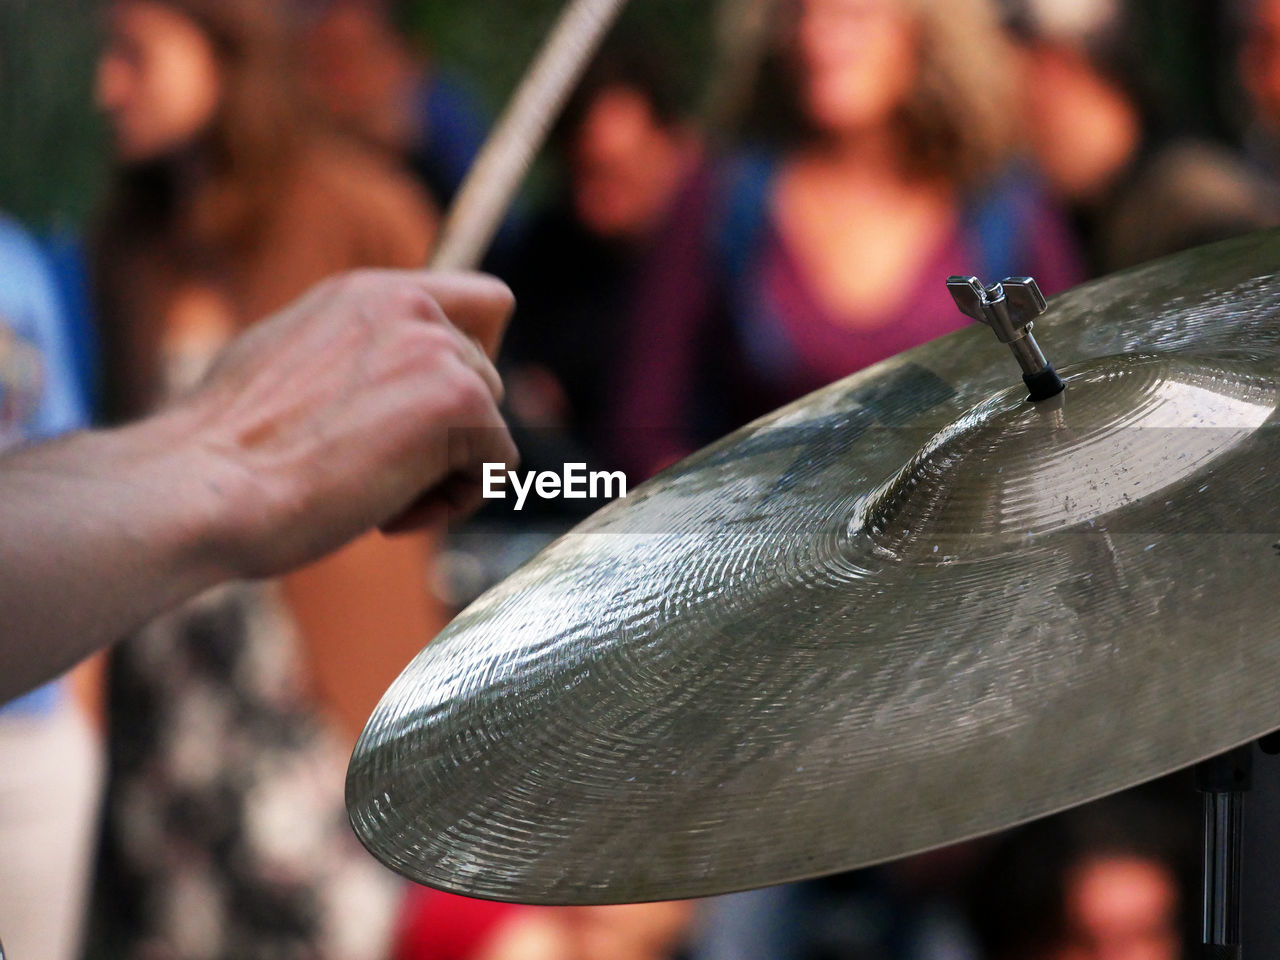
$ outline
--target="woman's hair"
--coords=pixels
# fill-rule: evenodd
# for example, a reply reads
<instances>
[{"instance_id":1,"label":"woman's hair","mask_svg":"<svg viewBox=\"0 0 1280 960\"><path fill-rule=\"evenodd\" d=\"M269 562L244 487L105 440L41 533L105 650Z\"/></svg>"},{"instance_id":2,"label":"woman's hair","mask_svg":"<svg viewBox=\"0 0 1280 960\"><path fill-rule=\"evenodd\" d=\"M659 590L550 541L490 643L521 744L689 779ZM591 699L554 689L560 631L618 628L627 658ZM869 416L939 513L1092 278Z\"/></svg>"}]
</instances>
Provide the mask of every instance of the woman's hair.
<instances>
[{"instance_id":1,"label":"woman's hair","mask_svg":"<svg viewBox=\"0 0 1280 960\"><path fill-rule=\"evenodd\" d=\"M900 115L907 159L921 174L945 176L964 187L979 185L1006 164L1015 148L1016 109L1013 47L991 0L888 0L899 4L914 21L919 47L919 71L914 88ZM754 108L747 121L747 132L790 143L818 134L807 121L797 96L794 53L779 46L764 63ZM790 36L799 0L783 0L778 5L778 36Z\"/></svg>"},{"instance_id":2,"label":"woman's hair","mask_svg":"<svg viewBox=\"0 0 1280 960\"><path fill-rule=\"evenodd\" d=\"M554 130L554 139L562 143L569 142L581 128L591 108L602 94L611 89L622 88L640 94L652 111L655 122L666 128L676 127L683 119L683 106L670 68L673 58L660 39L646 35L634 34L607 42L589 66L574 90Z\"/></svg>"},{"instance_id":3,"label":"woman's hair","mask_svg":"<svg viewBox=\"0 0 1280 960\"><path fill-rule=\"evenodd\" d=\"M184 157L198 156L202 177L186 196L182 184L165 183L165 174L175 158L164 158L118 170L108 216L120 228L136 217L141 225L179 234L170 240L220 244L244 238L243 232L252 232L255 219L277 194L281 179L288 175L298 148L301 113L293 69L292 53L282 0L148 0L172 9L198 25L212 45L221 70L222 94L215 117L197 141L180 152Z\"/></svg>"},{"instance_id":4,"label":"woman's hair","mask_svg":"<svg viewBox=\"0 0 1280 960\"><path fill-rule=\"evenodd\" d=\"M160 320L140 305L164 286L177 284L211 267L230 269L255 257L257 244L274 204L293 175L305 141L303 115L293 73L293 58L283 0L147 0L168 7L197 24L209 40L219 64L222 88L219 106L209 126L192 142L171 155L117 168L94 237L95 278L103 326L107 402L113 416L136 414L143 405L149 371L158 350Z\"/></svg>"}]
</instances>

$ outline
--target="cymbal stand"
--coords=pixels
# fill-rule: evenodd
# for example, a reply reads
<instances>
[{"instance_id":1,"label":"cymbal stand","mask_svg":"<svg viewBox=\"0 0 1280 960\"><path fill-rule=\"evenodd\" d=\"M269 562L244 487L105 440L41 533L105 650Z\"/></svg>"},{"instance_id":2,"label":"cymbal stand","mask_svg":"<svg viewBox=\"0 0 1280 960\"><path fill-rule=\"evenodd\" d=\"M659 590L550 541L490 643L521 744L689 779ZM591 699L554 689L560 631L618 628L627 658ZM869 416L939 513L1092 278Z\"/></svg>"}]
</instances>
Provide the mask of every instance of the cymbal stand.
<instances>
[{"instance_id":1,"label":"cymbal stand","mask_svg":"<svg viewBox=\"0 0 1280 960\"><path fill-rule=\"evenodd\" d=\"M1253 743L1199 764L1195 769L1196 788L1204 795L1204 827L1203 948L1199 956L1207 960L1241 960L1241 870L1244 794L1250 789L1252 778Z\"/></svg>"},{"instance_id":2,"label":"cymbal stand","mask_svg":"<svg viewBox=\"0 0 1280 960\"><path fill-rule=\"evenodd\" d=\"M1253 743L1199 764L1195 769L1196 788L1204 794L1204 852L1203 948L1200 956L1207 960L1241 960L1241 867L1244 793L1251 787ZM1012 277L988 286L973 276L954 276L948 279L948 289L962 313L992 328L999 340L1010 348L1023 371L1030 401L1038 403L1054 399L1065 390L1065 383L1045 357L1032 333L1036 319L1047 311L1047 303L1034 278ZM1280 752L1280 731L1263 741L1264 752Z\"/></svg>"}]
</instances>

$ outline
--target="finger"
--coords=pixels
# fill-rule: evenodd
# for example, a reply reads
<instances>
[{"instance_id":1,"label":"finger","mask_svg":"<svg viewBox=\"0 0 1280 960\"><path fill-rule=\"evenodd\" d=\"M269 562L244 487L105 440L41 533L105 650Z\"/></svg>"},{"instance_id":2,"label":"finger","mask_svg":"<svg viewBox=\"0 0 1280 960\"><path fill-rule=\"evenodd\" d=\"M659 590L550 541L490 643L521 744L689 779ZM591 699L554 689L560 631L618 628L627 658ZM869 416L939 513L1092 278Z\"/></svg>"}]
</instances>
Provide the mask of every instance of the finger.
<instances>
[{"instance_id":1,"label":"finger","mask_svg":"<svg viewBox=\"0 0 1280 960\"><path fill-rule=\"evenodd\" d=\"M440 325L449 332L452 347L457 359L481 379L495 402L500 403L504 397L505 389L500 375L479 344L473 339L455 328L443 318Z\"/></svg>"},{"instance_id":2,"label":"finger","mask_svg":"<svg viewBox=\"0 0 1280 960\"><path fill-rule=\"evenodd\" d=\"M496 357L504 334L515 307L514 296L505 284L493 277L478 273L424 271L420 275L426 290L436 301L453 324L476 341L489 358Z\"/></svg>"},{"instance_id":3,"label":"finger","mask_svg":"<svg viewBox=\"0 0 1280 960\"><path fill-rule=\"evenodd\" d=\"M453 473L434 489L420 496L413 504L397 517L380 527L385 535L397 535L411 532L446 522L456 517L466 517L477 509L482 502L481 489L476 478Z\"/></svg>"},{"instance_id":4,"label":"finger","mask_svg":"<svg viewBox=\"0 0 1280 960\"><path fill-rule=\"evenodd\" d=\"M459 471L450 474L440 483L420 496L402 512L379 528L385 535L396 535L414 531L441 523L464 519L477 511L483 503L483 477L481 473ZM507 460L486 462L499 462L514 466L517 458L513 457Z\"/></svg>"},{"instance_id":5,"label":"finger","mask_svg":"<svg viewBox=\"0 0 1280 960\"><path fill-rule=\"evenodd\" d=\"M473 332L483 326L498 331L493 348L496 353L498 340L512 309L513 299L505 285L493 278L479 274L453 273L419 273L414 276L422 282L422 292L427 295L422 303L423 317L455 331L459 355L485 382L492 396L501 403L504 393L503 383L487 351L486 344Z\"/></svg>"},{"instance_id":6,"label":"finger","mask_svg":"<svg viewBox=\"0 0 1280 960\"><path fill-rule=\"evenodd\" d=\"M482 503L481 491L485 464L498 463L508 470L520 461L519 452L495 404L490 404L474 416L469 427L450 429L448 440L449 472L444 479L422 494L391 520L379 527L384 533L393 534L419 529L447 519L460 519L475 511Z\"/></svg>"},{"instance_id":7,"label":"finger","mask_svg":"<svg viewBox=\"0 0 1280 960\"><path fill-rule=\"evenodd\" d=\"M413 317L409 322L413 333L424 337L439 335L442 331L446 339L446 343L435 342L436 348L452 354L483 381L490 395L500 404L505 393L504 384L498 371L477 340L458 328L435 299L428 296L415 304ZM431 334L424 333L433 326Z\"/></svg>"},{"instance_id":8,"label":"finger","mask_svg":"<svg viewBox=\"0 0 1280 960\"><path fill-rule=\"evenodd\" d=\"M485 464L502 464L510 470L520 462L520 455L512 437L496 406L492 410L492 418L486 422L476 420L475 425L452 431L449 446L449 461L452 474L475 477L478 483L483 474Z\"/></svg>"}]
</instances>

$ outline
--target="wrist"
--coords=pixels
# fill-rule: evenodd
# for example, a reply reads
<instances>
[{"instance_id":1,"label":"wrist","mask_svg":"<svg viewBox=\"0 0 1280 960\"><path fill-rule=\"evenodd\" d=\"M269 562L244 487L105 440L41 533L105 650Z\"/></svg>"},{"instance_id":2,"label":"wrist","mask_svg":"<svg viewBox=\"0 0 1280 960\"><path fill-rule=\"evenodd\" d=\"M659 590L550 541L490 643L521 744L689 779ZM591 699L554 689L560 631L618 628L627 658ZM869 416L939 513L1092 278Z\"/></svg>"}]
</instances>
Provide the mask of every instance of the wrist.
<instances>
[{"instance_id":1,"label":"wrist","mask_svg":"<svg viewBox=\"0 0 1280 960\"><path fill-rule=\"evenodd\" d=\"M211 454L202 441L203 425L197 410L177 405L118 432L123 462L112 467L128 477L131 489L139 500L137 515L147 517L151 527L143 533L156 547L156 561L165 563L194 592L227 580L248 577L237 520L241 503L247 500L245 479L220 458Z\"/></svg>"}]
</instances>

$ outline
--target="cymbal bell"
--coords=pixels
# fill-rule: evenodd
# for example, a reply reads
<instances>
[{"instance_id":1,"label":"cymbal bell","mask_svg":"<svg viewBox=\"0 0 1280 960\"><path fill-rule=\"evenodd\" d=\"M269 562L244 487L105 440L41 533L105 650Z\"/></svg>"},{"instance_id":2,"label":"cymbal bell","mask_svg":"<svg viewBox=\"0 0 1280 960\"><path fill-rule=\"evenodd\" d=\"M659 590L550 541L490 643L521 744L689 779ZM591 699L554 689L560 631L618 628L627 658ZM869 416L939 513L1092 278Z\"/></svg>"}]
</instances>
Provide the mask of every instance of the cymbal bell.
<instances>
[{"instance_id":1,"label":"cymbal bell","mask_svg":"<svg viewBox=\"0 0 1280 960\"><path fill-rule=\"evenodd\" d=\"M1164 775L1280 727L1280 517L1280 445L1275 427L1280 398L1280 233L1269 232L1186 253L1078 288L1053 300L1035 326L1067 389L1035 405L989 331L974 327L889 360L778 411L677 465L587 521L467 610L415 660L384 698L355 750L346 790L359 838L383 862L415 881L470 896L539 904L608 903L706 896L866 866L991 832Z\"/></svg>"}]
</instances>

